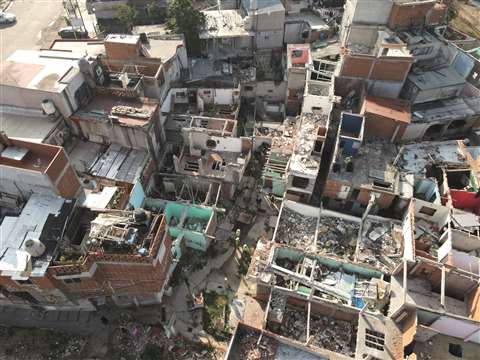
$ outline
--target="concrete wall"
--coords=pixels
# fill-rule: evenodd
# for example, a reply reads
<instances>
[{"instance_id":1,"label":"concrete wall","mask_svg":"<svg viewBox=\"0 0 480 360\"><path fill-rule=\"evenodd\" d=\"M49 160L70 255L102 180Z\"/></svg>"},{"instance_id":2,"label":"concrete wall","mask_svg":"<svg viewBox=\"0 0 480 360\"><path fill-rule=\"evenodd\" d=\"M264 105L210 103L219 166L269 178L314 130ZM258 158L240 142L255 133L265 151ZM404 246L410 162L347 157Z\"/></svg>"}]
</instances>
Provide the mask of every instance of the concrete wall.
<instances>
[{"instance_id":1,"label":"concrete wall","mask_svg":"<svg viewBox=\"0 0 480 360\"><path fill-rule=\"evenodd\" d=\"M284 33L283 29L279 30L258 31L255 38L256 40L256 47L259 49L266 49L281 48L283 45L283 37Z\"/></svg>"},{"instance_id":2,"label":"concrete wall","mask_svg":"<svg viewBox=\"0 0 480 360\"><path fill-rule=\"evenodd\" d=\"M346 11L353 15L352 22L356 24L368 24L383 25L387 24L393 4L393 0L353 0L351 1L347 1Z\"/></svg>"},{"instance_id":3,"label":"concrete wall","mask_svg":"<svg viewBox=\"0 0 480 360\"><path fill-rule=\"evenodd\" d=\"M415 199L415 219L422 219L433 222L437 224L439 228L443 227L446 223L448 219L449 215L449 208L444 206L435 204L418 199ZM420 212L423 207L435 209L435 213L431 216Z\"/></svg>"},{"instance_id":4,"label":"concrete wall","mask_svg":"<svg viewBox=\"0 0 480 360\"><path fill-rule=\"evenodd\" d=\"M41 106L41 102L46 99L52 100L64 117L69 117L73 112L71 107L64 93L53 93L35 89L29 89L4 85L0 85L0 92L2 95L0 98L0 104L5 105L42 110Z\"/></svg>"},{"instance_id":5,"label":"concrete wall","mask_svg":"<svg viewBox=\"0 0 480 360\"><path fill-rule=\"evenodd\" d=\"M188 134L190 146L191 150L196 150L200 149L205 150L209 149L206 144L207 140L212 140L216 142L216 147L211 150L222 152L231 152L240 153L242 149L242 140L239 138L212 136L205 133L195 132L189 132Z\"/></svg>"},{"instance_id":6,"label":"concrete wall","mask_svg":"<svg viewBox=\"0 0 480 360\"><path fill-rule=\"evenodd\" d=\"M287 87L287 83L284 81L277 83L273 81L259 81L255 83L250 83L245 86L251 86L253 90L246 90L244 85L242 93L243 97L252 99L255 98L261 98L264 100L275 102L281 102L285 101L286 91Z\"/></svg>"},{"instance_id":7,"label":"concrete wall","mask_svg":"<svg viewBox=\"0 0 480 360\"><path fill-rule=\"evenodd\" d=\"M325 96L317 96L308 94L304 96L303 100L302 113L313 113L315 109L316 110L321 109L326 113L328 113L330 108L331 108L331 105L329 97Z\"/></svg>"}]
</instances>

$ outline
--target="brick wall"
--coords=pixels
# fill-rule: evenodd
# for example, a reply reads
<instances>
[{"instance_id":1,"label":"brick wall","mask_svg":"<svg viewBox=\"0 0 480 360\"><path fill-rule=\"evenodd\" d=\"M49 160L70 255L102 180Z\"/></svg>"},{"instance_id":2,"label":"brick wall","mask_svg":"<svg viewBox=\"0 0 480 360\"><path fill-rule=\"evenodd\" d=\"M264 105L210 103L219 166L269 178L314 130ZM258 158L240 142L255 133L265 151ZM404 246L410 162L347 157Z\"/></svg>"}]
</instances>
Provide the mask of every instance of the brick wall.
<instances>
[{"instance_id":1,"label":"brick wall","mask_svg":"<svg viewBox=\"0 0 480 360\"><path fill-rule=\"evenodd\" d=\"M392 8L388 22L388 27L393 30L403 29L407 29L413 26L417 26L422 25L426 22L427 16L434 6L436 2L432 0L431 2L418 4L404 5L394 3Z\"/></svg>"},{"instance_id":2,"label":"brick wall","mask_svg":"<svg viewBox=\"0 0 480 360\"><path fill-rule=\"evenodd\" d=\"M398 124L400 127L395 139L401 139L406 128L406 124L402 122L398 122L392 119L376 114L369 113L365 113L365 136L371 136L390 140L394 134L396 128Z\"/></svg>"},{"instance_id":3,"label":"brick wall","mask_svg":"<svg viewBox=\"0 0 480 360\"><path fill-rule=\"evenodd\" d=\"M385 81L396 81L403 82L408 75L413 60L410 58L377 57L365 55L355 55L349 54L344 56L340 76Z\"/></svg>"}]
</instances>

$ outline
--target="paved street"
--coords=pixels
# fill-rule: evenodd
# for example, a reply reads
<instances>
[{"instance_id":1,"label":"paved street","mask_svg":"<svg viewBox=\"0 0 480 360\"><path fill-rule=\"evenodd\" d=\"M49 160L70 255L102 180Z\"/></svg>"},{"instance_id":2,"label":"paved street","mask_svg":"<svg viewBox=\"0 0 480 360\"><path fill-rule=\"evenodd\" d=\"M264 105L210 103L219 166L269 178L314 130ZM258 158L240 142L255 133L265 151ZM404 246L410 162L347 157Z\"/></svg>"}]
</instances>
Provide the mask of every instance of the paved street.
<instances>
[{"instance_id":1,"label":"paved street","mask_svg":"<svg viewBox=\"0 0 480 360\"><path fill-rule=\"evenodd\" d=\"M63 16L63 9L62 0L15 0L7 11L16 15L17 19L17 23L13 25L3 26L0 27L0 44L1 48L0 55L0 61L2 62L12 54L15 50L39 48L41 44L41 37L42 32L47 32L49 25L57 25L61 22L54 24L56 20ZM56 31L56 28L49 31Z\"/></svg>"}]
</instances>

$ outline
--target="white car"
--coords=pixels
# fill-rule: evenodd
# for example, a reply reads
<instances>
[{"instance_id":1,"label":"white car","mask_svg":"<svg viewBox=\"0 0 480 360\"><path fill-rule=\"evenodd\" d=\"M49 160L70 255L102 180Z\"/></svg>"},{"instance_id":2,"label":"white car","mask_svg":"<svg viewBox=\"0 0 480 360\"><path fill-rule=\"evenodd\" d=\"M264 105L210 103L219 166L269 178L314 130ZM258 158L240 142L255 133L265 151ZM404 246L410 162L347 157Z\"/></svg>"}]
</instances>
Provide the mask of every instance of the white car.
<instances>
[{"instance_id":1,"label":"white car","mask_svg":"<svg viewBox=\"0 0 480 360\"><path fill-rule=\"evenodd\" d=\"M11 24L15 22L16 21L16 17L14 14L1 11L0 12L0 24Z\"/></svg>"}]
</instances>

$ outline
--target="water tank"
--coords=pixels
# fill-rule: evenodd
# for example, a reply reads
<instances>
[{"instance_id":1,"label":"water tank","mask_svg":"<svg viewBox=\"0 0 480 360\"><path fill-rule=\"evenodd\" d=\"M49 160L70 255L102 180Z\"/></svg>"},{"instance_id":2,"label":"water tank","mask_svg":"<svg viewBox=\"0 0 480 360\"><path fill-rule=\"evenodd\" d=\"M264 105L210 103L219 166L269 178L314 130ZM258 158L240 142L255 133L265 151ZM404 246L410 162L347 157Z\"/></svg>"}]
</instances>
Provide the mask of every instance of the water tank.
<instances>
[{"instance_id":1,"label":"water tank","mask_svg":"<svg viewBox=\"0 0 480 360\"><path fill-rule=\"evenodd\" d=\"M78 65L80 72L84 73L85 74L90 74L91 72L91 67L87 59L86 59L82 57L78 61Z\"/></svg>"},{"instance_id":2,"label":"water tank","mask_svg":"<svg viewBox=\"0 0 480 360\"><path fill-rule=\"evenodd\" d=\"M56 111L56 107L52 100L46 99L44 99L41 104L42 108L45 113L46 114L50 116L53 115L55 115Z\"/></svg>"},{"instance_id":3,"label":"water tank","mask_svg":"<svg viewBox=\"0 0 480 360\"><path fill-rule=\"evenodd\" d=\"M25 251L26 251L33 257L40 257L45 251L45 245L38 239L34 237L29 237L25 242Z\"/></svg>"}]
</instances>

